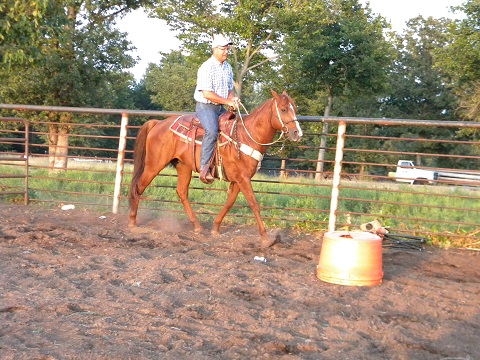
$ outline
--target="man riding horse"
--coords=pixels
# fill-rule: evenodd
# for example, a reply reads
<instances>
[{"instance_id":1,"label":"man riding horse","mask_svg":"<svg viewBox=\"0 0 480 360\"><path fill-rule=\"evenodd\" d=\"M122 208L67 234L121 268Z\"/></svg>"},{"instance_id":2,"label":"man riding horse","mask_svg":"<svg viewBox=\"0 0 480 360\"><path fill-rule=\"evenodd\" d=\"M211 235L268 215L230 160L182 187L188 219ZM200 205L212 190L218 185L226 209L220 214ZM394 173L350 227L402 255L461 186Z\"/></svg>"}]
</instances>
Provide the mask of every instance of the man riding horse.
<instances>
[{"instance_id":1,"label":"man riding horse","mask_svg":"<svg viewBox=\"0 0 480 360\"><path fill-rule=\"evenodd\" d=\"M212 57L199 68L195 97L197 101L196 114L205 130L201 150L196 145L201 142L196 137L200 131L191 115L172 116L162 120L150 119L140 129L136 138L134 152L134 166L129 197L130 203L129 226L136 226L138 209L140 198L147 187L158 174L169 164L175 167L178 176L176 192L196 232L201 232L203 228L189 200L189 187L193 172L200 170L200 181L212 184L215 175L230 182L226 202L213 221L212 234L218 236L221 223L234 204L239 193L243 194L256 220L263 247L272 246L277 239L271 239L268 235L260 214L260 207L255 197L251 181L258 169L258 165L269 146L279 141L284 135L292 141L299 141L303 134L296 116L296 107L294 102L286 92L279 94L272 89L272 97L244 117L240 113L234 118L222 119L224 126L221 134L223 141L218 147L219 165L215 174L210 174L210 168L219 132L219 115L226 111L223 105L238 109L239 99L234 96L233 73L231 66L226 62L230 42L222 36L216 36L212 43ZM280 132L279 138L273 142L276 132ZM200 162L197 156L200 152Z\"/></svg>"},{"instance_id":2,"label":"man riding horse","mask_svg":"<svg viewBox=\"0 0 480 360\"><path fill-rule=\"evenodd\" d=\"M211 44L212 52L212 56L199 67L197 75L197 82L194 97L196 101L196 114L205 130L205 134L202 143L200 162L200 179L203 183L210 184L215 180L210 171L210 165L218 137L219 128L218 117L226 111L223 105L238 108L239 98L234 96L233 70L231 66L226 60L228 56L229 46L233 44L222 35L215 35Z\"/></svg>"}]
</instances>

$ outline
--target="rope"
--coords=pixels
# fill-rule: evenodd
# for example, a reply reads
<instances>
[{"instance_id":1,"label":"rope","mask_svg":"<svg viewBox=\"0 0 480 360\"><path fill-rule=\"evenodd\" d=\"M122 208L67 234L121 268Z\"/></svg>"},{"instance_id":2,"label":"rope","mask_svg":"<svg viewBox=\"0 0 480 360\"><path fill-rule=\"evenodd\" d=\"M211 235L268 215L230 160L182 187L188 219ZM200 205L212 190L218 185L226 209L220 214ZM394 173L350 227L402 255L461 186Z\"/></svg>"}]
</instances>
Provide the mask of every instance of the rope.
<instances>
[{"instance_id":1,"label":"rope","mask_svg":"<svg viewBox=\"0 0 480 360\"><path fill-rule=\"evenodd\" d=\"M280 141L282 138L285 132L284 133L283 129L278 139L272 142L268 143L260 143L255 140L250 133L246 127L241 113L239 110L239 116L242 124L248 136L252 141L258 145L265 146L269 146L274 144ZM285 126L283 121L281 118L276 101L275 102L277 114L277 115L282 126L282 130ZM240 105L244 108L248 116L248 112L243 105L243 103L239 102ZM237 104L237 109L239 109L239 107Z\"/></svg>"}]
</instances>

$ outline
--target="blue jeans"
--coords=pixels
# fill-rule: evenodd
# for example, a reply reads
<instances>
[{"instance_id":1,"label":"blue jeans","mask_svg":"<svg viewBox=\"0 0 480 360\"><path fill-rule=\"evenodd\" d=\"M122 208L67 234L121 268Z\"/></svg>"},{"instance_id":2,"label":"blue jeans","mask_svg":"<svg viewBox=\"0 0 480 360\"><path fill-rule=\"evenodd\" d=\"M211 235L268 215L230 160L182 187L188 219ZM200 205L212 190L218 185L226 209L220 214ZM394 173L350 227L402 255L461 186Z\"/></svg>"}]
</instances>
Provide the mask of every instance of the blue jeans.
<instances>
[{"instance_id":1,"label":"blue jeans","mask_svg":"<svg viewBox=\"0 0 480 360\"><path fill-rule=\"evenodd\" d=\"M218 139L219 127L218 118L222 113L226 112L225 108L221 105L207 104L197 102L196 107L196 114L205 130L205 134L202 141L201 153L200 162L200 171L205 167L212 156L216 145L217 137Z\"/></svg>"}]
</instances>

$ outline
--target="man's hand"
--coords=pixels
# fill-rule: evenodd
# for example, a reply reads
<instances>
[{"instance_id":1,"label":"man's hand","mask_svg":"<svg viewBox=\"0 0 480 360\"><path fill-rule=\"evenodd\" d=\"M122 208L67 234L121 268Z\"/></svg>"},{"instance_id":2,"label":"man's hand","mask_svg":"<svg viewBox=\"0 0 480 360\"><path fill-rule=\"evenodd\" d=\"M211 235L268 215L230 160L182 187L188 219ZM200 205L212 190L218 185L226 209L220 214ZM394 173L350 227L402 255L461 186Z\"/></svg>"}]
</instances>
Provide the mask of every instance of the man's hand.
<instances>
[{"instance_id":1,"label":"man's hand","mask_svg":"<svg viewBox=\"0 0 480 360\"><path fill-rule=\"evenodd\" d=\"M234 97L230 99L229 100L227 104L230 107L232 107L236 109L238 108L240 103L240 99L238 97Z\"/></svg>"}]
</instances>

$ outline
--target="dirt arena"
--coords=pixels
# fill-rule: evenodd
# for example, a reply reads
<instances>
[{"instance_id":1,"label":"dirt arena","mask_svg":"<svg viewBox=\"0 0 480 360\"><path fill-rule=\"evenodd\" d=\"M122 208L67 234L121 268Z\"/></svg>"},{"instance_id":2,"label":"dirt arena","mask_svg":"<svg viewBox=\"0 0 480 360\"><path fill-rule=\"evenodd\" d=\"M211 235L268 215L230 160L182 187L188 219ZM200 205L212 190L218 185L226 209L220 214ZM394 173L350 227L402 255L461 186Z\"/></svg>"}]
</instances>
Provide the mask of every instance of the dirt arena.
<instances>
[{"instance_id":1,"label":"dirt arena","mask_svg":"<svg viewBox=\"0 0 480 360\"><path fill-rule=\"evenodd\" d=\"M480 255L478 251L428 248L424 251L383 248L383 284L371 287L333 285L319 280L315 276L322 240L321 235L282 231L280 241L268 250L260 249L256 228L227 226L218 238L193 233L188 222L166 216L140 215L138 228L128 229L126 216L88 212L84 210L47 210L34 206L0 205L0 359L254 359L480 359ZM256 256L266 257L266 263L254 260Z\"/></svg>"}]
</instances>

